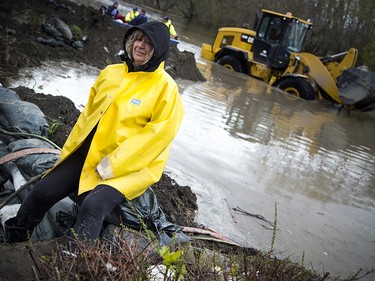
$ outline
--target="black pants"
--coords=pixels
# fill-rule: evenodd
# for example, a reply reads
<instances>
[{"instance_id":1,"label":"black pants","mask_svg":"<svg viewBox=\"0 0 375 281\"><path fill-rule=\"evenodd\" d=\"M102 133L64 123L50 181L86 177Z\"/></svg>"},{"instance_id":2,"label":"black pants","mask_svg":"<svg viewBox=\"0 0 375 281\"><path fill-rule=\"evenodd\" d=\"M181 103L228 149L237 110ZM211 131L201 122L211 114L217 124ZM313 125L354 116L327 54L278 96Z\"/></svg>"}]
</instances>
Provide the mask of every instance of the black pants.
<instances>
[{"instance_id":1,"label":"black pants","mask_svg":"<svg viewBox=\"0 0 375 281\"><path fill-rule=\"evenodd\" d=\"M15 225L27 228L31 230L40 223L48 210L56 203L67 196L78 192L79 179L91 140L92 134L83 145L50 173L37 183L24 200L17 214L15 221ZM100 232L105 216L117 205L125 200L124 195L113 187L106 185L97 185L94 189L79 196L78 198L81 202L77 219L74 228L74 234L78 239L92 241L99 237Z\"/></svg>"}]
</instances>

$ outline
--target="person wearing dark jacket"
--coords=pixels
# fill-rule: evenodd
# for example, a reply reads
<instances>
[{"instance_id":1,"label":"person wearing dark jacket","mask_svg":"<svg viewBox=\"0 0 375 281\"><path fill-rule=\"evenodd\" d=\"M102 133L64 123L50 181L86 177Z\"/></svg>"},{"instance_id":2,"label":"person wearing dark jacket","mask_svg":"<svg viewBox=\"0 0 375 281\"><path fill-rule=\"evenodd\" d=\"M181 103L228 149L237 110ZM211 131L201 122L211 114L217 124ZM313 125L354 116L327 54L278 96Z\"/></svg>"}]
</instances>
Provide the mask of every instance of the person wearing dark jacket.
<instances>
[{"instance_id":1,"label":"person wearing dark jacket","mask_svg":"<svg viewBox=\"0 0 375 281\"><path fill-rule=\"evenodd\" d=\"M105 6L101 6L100 11L102 15L104 15L106 14L110 16L114 19L116 19L119 15L118 6L118 2L114 2L112 6L107 7Z\"/></svg>"},{"instance_id":2,"label":"person wearing dark jacket","mask_svg":"<svg viewBox=\"0 0 375 281\"><path fill-rule=\"evenodd\" d=\"M124 36L124 63L107 66L101 73L91 88L88 101L66 141L57 162L27 195L15 217L5 221L5 234L7 242L18 242L26 240L35 228L42 220L47 211L56 203L67 196L74 194L78 199L79 209L77 218L72 231L68 238L68 245L75 251L75 239L91 244L99 237L104 218L116 206L126 200L131 200L143 194L148 187L160 179L167 161L173 140L183 119L184 111L177 84L164 69L164 62L169 56L169 29L162 23L153 21L129 29Z\"/></svg>"},{"instance_id":3,"label":"person wearing dark jacket","mask_svg":"<svg viewBox=\"0 0 375 281\"><path fill-rule=\"evenodd\" d=\"M135 18L128 23L131 25L136 26L147 22L148 21L148 17L146 15L146 11L144 9L140 9L140 14Z\"/></svg>"}]
</instances>

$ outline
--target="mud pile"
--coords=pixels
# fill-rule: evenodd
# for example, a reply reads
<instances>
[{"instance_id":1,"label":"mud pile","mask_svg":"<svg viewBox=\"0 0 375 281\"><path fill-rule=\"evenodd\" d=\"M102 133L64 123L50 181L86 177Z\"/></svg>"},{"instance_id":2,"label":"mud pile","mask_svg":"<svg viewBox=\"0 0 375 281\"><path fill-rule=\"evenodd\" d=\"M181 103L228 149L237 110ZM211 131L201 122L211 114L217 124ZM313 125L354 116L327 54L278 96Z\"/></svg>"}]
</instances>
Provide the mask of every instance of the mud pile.
<instances>
[{"instance_id":1,"label":"mud pile","mask_svg":"<svg viewBox=\"0 0 375 281\"><path fill-rule=\"evenodd\" d=\"M8 79L16 77L20 68L25 67L37 67L45 60L62 61L72 61L89 65L102 69L109 64L122 62L118 54L123 48L123 37L126 30L123 26L114 24L110 17L101 15L97 9L62 0L22 0L18 1L0 1L0 83L8 87ZM188 51L180 52L176 47L171 45L170 59L166 63L166 68L172 77L200 81L204 81L203 77L195 65L194 55ZM64 24L68 25L71 32L59 32L57 28L63 26L60 30L64 31Z\"/></svg>"}]
</instances>

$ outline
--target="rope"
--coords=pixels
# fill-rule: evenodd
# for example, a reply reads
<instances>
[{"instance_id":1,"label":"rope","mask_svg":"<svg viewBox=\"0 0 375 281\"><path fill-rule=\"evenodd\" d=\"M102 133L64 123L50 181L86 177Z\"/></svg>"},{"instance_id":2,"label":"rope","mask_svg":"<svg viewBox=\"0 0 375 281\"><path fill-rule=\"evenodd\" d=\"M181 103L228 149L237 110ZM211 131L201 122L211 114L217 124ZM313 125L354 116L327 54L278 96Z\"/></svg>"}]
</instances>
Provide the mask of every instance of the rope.
<instances>
[{"instance_id":1,"label":"rope","mask_svg":"<svg viewBox=\"0 0 375 281\"><path fill-rule=\"evenodd\" d=\"M48 139L39 135L27 133L18 132L14 132L8 131L2 128L0 128L0 133L1 133L13 136L29 137L34 138L40 139L48 143L57 149L61 149L60 147Z\"/></svg>"},{"instance_id":2,"label":"rope","mask_svg":"<svg viewBox=\"0 0 375 281\"><path fill-rule=\"evenodd\" d=\"M10 153L0 158L0 165L16 159L21 158L27 155L35 154L50 153L59 155L61 151L57 149L45 148L27 148L29 149L25 149Z\"/></svg>"}]
</instances>

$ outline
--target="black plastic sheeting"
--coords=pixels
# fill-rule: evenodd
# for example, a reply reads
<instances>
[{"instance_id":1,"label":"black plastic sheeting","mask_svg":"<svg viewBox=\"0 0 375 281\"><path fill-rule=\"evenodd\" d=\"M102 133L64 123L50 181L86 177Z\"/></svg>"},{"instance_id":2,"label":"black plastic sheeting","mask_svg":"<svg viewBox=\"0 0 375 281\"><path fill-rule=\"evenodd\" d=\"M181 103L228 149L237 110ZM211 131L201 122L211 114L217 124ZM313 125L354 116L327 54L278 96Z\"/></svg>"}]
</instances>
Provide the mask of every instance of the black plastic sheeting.
<instances>
[{"instance_id":1,"label":"black plastic sheeting","mask_svg":"<svg viewBox=\"0 0 375 281\"><path fill-rule=\"evenodd\" d=\"M34 104L21 100L17 93L9 89L0 86L0 125L3 129L16 132L21 132L39 135L42 136L47 136L48 128L48 124L44 115L42 111Z\"/></svg>"},{"instance_id":2,"label":"black plastic sheeting","mask_svg":"<svg viewBox=\"0 0 375 281\"><path fill-rule=\"evenodd\" d=\"M0 157L27 148L54 148L47 142L31 136L46 136L48 131L48 124L42 111L34 104L21 101L17 93L4 87L0 87ZM170 245L174 243L187 243L191 238L182 232L182 227L167 221L165 215L159 206L154 192L150 186L144 194L133 200L124 202L116 207L105 219L101 235L107 240L115 241L119 237L112 232L123 226L136 230L140 230L146 228L154 233L160 245ZM72 199L67 197L56 204L50 209L43 220L34 230L31 239L35 241L54 238L67 234L75 221L79 207ZM23 182L51 168L59 157L54 154L34 154L25 156L14 161L16 167L6 163L0 166L0 178L1 182L0 203L4 201L14 190L15 179L10 176L10 167L17 168L24 178ZM20 204L27 194L27 190L19 196L8 204ZM18 132L32 135L27 138L13 135L6 132Z\"/></svg>"}]
</instances>

